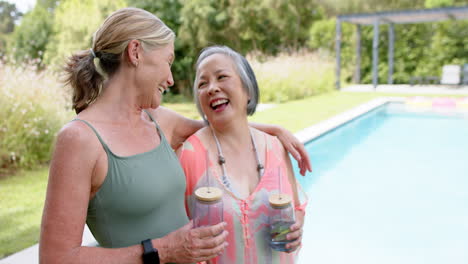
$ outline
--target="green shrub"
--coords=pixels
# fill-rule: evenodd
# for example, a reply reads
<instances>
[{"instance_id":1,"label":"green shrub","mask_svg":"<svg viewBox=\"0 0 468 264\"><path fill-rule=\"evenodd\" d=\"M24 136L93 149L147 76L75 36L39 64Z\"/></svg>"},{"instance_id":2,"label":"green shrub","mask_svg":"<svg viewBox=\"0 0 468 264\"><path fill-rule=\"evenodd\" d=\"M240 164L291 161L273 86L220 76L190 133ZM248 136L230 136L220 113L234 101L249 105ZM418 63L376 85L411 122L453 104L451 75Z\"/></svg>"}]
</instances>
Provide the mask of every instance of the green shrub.
<instances>
[{"instance_id":1,"label":"green shrub","mask_svg":"<svg viewBox=\"0 0 468 264\"><path fill-rule=\"evenodd\" d=\"M333 61L330 57L316 53L312 54L303 52L290 55L283 54L273 58L268 58L264 61L253 59L249 55L249 60L255 72L261 93L260 98L262 103L271 102L279 103L299 99L333 90L334 85L334 66Z\"/></svg>"},{"instance_id":2,"label":"green shrub","mask_svg":"<svg viewBox=\"0 0 468 264\"><path fill-rule=\"evenodd\" d=\"M56 133L69 115L66 94L66 92L53 75L45 71L40 73L36 73L31 66L19 68L6 65L0 65L0 169L15 168L29 168L41 163L47 162L50 157L51 147Z\"/></svg>"}]
</instances>

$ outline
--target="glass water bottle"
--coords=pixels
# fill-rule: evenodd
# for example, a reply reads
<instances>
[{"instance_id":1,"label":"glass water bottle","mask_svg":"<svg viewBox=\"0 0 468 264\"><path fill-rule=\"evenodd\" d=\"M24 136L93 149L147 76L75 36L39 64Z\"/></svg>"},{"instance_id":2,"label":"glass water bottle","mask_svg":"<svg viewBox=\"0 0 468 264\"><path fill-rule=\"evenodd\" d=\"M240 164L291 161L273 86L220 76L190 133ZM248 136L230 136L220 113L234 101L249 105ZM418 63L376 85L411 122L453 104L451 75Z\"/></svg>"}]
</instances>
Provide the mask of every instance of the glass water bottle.
<instances>
[{"instance_id":1,"label":"glass water bottle","mask_svg":"<svg viewBox=\"0 0 468 264\"><path fill-rule=\"evenodd\" d=\"M295 222L295 216L291 198L288 194L274 194L270 196L269 201L271 207L269 217L270 230L269 235L269 243L271 248L277 251L287 252L289 250L285 248L286 244L291 242L294 240L287 240L286 237L289 232L290 234L290 228Z\"/></svg>"},{"instance_id":2,"label":"glass water bottle","mask_svg":"<svg viewBox=\"0 0 468 264\"><path fill-rule=\"evenodd\" d=\"M194 227L198 227L215 225L219 223L223 222L223 204L222 195L223 193L221 189L216 187L200 187L195 191L194 212L193 216L194 222Z\"/></svg>"}]
</instances>

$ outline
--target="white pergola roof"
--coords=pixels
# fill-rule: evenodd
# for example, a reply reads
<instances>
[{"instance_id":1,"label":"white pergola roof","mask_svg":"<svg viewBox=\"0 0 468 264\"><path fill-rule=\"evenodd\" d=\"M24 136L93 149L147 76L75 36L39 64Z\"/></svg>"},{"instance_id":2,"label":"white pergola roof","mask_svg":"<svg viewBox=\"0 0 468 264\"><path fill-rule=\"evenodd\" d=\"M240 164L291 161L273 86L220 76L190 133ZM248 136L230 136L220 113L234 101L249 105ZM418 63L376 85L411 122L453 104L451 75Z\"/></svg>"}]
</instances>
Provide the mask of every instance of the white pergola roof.
<instances>
[{"instance_id":1,"label":"white pergola roof","mask_svg":"<svg viewBox=\"0 0 468 264\"><path fill-rule=\"evenodd\" d=\"M381 12L366 14L356 14L342 15L338 16L338 19L344 22L363 25L373 25L374 21L379 20L381 24L385 23L404 24L412 23L435 22L454 19L455 20L459 20L468 19L468 6L463 7L454 7L430 9L414 10L392 11Z\"/></svg>"},{"instance_id":2,"label":"white pergola roof","mask_svg":"<svg viewBox=\"0 0 468 264\"><path fill-rule=\"evenodd\" d=\"M388 35L389 33L388 60L389 67L388 80L389 85L393 83L393 77L394 35L394 24L405 24L431 22L437 22L447 20L464 20L468 19L468 6L461 6L459 7L452 7L428 9L391 11L362 14L350 14L337 16L336 31L336 43L335 47L336 51L336 80L335 85L338 90L340 87L341 58L341 42L342 38L341 25L344 22L355 24L357 27L357 37L356 54L357 54L355 78L359 83L360 77L361 49L361 26L373 26L374 30L372 60L372 83L375 88L378 84L378 67L379 25L384 24L389 24Z\"/></svg>"}]
</instances>

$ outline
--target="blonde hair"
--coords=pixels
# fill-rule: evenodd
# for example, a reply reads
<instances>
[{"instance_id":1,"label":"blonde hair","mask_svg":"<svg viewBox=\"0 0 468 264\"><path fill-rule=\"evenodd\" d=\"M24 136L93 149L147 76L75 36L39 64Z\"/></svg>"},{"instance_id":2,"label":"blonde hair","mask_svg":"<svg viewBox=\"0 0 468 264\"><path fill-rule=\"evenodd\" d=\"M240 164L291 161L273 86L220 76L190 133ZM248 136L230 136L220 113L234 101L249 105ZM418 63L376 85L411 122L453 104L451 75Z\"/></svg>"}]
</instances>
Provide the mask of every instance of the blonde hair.
<instances>
[{"instance_id":1,"label":"blonde hair","mask_svg":"<svg viewBox=\"0 0 468 264\"><path fill-rule=\"evenodd\" d=\"M77 114L94 102L99 95L104 81L107 77L112 76L120 66L129 42L135 39L140 41L144 50L151 50L168 44L174 41L175 37L174 32L152 13L138 8L123 8L113 13L107 17L99 29L94 33L93 38L92 50L87 50L78 52L70 57L65 67L66 75L65 83L71 85L73 89L73 107Z\"/></svg>"}]
</instances>

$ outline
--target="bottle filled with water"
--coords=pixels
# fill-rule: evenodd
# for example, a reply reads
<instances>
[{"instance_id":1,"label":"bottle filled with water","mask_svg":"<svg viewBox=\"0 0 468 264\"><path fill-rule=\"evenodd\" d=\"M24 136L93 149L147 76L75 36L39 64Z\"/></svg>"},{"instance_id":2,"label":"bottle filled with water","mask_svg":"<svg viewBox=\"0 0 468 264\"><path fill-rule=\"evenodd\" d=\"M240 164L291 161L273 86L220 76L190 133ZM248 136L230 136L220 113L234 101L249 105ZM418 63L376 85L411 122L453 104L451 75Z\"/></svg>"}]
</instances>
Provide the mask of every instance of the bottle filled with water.
<instances>
[{"instance_id":1,"label":"bottle filled with water","mask_svg":"<svg viewBox=\"0 0 468 264\"><path fill-rule=\"evenodd\" d=\"M271 195L269 199L270 206L269 221L270 226L269 233L269 244L271 248L277 251L288 252L285 246L294 240L287 240L286 236L290 232L290 228L295 222L294 209L292 205L292 200L290 196L286 194L279 193Z\"/></svg>"}]
</instances>

